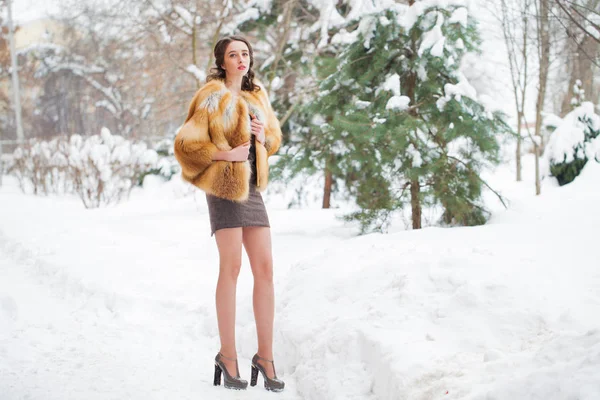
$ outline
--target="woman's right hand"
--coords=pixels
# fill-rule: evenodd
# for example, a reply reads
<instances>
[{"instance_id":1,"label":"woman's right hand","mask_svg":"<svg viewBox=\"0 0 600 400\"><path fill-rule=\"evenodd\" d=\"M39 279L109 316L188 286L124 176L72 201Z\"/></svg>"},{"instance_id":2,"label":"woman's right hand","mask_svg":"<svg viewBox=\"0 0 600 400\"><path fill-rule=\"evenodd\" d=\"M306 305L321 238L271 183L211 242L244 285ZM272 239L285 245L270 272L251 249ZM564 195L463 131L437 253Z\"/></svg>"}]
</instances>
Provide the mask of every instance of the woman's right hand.
<instances>
[{"instance_id":1,"label":"woman's right hand","mask_svg":"<svg viewBox=\"0 0 600 400\"><path fill-rule=\"evenodd\" d=\"M250 141L247 142L242 144L234 148L228 152L229 160L227 161L244 161L248 160L249 153L250 147Z\"/></svg>"}]
</instances>

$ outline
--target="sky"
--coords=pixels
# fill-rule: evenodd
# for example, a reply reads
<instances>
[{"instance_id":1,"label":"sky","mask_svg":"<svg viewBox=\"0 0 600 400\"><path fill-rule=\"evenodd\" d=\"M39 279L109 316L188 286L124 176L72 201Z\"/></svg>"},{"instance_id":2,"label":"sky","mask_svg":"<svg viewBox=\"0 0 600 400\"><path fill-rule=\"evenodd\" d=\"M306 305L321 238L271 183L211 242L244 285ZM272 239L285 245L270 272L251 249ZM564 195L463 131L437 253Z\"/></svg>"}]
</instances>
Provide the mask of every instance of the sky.
<instances>
[{"instance_id":1,"label":"sky","mask_svg":"<svg viewBox=\"0 0 600 400\"><path fill-rule=\"evenodd\" d=\"M41 18L47 17L50 14L57 12L59 2L55 0L12 0L13 10L13 20L20 24ZM6 10L3 15L6 16Z\"/></svg>"}]
</instances>

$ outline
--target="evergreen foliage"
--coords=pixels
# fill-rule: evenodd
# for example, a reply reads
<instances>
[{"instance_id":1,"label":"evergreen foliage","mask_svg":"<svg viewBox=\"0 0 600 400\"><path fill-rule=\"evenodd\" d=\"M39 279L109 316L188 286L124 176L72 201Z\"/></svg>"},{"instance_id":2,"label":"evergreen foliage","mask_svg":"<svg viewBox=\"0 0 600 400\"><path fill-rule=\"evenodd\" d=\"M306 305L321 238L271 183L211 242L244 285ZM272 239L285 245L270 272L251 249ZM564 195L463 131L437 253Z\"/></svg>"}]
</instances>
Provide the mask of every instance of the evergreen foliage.
<instances>
[{"instance_id":1,"label":"evergreen foliage","mask_svg":"<svg viewBox=\"0 0 600 400\"><path fill-rule=\"evenodd\" d=\"M486 164L497 162L499 145L495 134L509 131L501 115L487 110L477 101L476 93L459 71L461 59L467 51L476 51L479 41L475 22L457 17L467 12L464 8L451 5L445 7L431 6L422 11L414 24L410 24L393 8L349 24L346 28L356 27L352 32L341 31L332 41L343 44L338 57L322 56L317 62L325 76L314 100L304 111L311 118L308 130L298 138L297 151L284 162L296 170L329 167L338 183L343 183L359 210L346 218L360 221L363 232L385 229L392 211L403 208L411 202L409 190L413 187L418 207L437 205L443 206L443 222L449 224L473 225L485 222L485 212L480 201L482 182L478 174Z\"/></svg>"}]
</instances>

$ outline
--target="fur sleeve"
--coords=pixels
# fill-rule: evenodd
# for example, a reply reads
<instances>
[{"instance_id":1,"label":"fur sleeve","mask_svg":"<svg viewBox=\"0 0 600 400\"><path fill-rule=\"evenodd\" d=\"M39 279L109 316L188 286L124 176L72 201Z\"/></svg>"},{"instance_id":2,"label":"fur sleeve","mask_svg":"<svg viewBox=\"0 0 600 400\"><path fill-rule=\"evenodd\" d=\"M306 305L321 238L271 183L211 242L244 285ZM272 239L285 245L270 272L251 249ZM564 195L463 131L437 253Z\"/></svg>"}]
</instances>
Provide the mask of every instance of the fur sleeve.
<instances>
[{"instance_id":1,"label":"fur sleeve","mask_svg":"<svg viewBox=\"0 0 600 400\"><path fill-rule=\"evenodd\" d=\"M186 121L177 134L175 139L174 148L174 154L182 169L182 178L188 181L192 181L204 172L213 162L213 154L218 151L217 147L211 142L209 132L208 110L204 107L198 108L197 105L199 96L195 96L192 102Z\"/></svg>"},{"instance_id":2,"label":"fur sleeve","mask_svg":"<svg viewBox=\"0 0 600 400\"><path fill-rule=\"evenodd\" d=\"M269 101L267 92L261 84L260 98L266 112L265 135L265 147L269 157L279 150L282 138L282 134L279 121L276 116Z\"/></svg>"}]
</instances>

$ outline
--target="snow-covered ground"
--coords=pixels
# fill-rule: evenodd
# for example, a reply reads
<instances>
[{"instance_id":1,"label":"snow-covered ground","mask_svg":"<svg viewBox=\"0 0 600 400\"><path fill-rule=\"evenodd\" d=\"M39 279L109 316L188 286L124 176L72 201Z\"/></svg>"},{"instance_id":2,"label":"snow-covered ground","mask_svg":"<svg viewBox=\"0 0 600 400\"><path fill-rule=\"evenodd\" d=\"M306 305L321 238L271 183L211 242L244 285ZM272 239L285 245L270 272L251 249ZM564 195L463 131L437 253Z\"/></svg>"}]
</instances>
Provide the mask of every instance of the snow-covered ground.
<instances>
[{"instance_id":1,"label":"snow-covered ground","mask_svg":"<svg viewBox=\"0 0 600 400\"><path fill-rule=\"evenodd\" d=\"M471 228L427 228L420 231L405 231L401 220L388 233L356 237L357 230L335 218L341 210L287 209L276 206L278 199L271 199L270 213L274 244L276 299L276 364L287 385L284 394L270 394L260 385L243 393L212 387L212 360L219 346L214 305L214 287L218 273L216 246L210 236L204 195L179 197L177 182L152 185L133 194L130 201L109 209L85 210L77 198L23 196L9 177L0 191L0 399L262 399L272 396L290 399L600 399L600 269L597 230L600 225L600 164L590 163L576 181L562 189L546 179L541 198L533 195L531 167L525 171L526 182L514 183L512 167L504 166L485 178L510 199L510 210L505 210L489 195L488 202L496 212L488 225ZM237 340L242 375L248 379L256 341L251 299L252 277L245 263L238 284ZM533 161L528 157L523 161L529 168Z\"/></svg>"}]
</instances>

